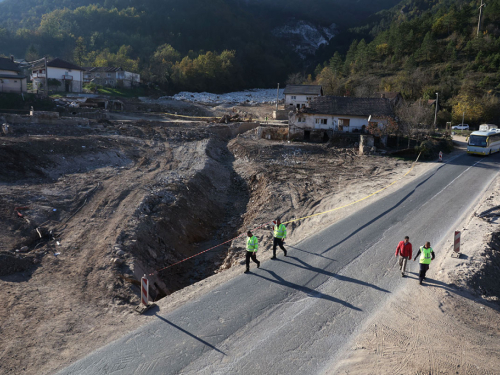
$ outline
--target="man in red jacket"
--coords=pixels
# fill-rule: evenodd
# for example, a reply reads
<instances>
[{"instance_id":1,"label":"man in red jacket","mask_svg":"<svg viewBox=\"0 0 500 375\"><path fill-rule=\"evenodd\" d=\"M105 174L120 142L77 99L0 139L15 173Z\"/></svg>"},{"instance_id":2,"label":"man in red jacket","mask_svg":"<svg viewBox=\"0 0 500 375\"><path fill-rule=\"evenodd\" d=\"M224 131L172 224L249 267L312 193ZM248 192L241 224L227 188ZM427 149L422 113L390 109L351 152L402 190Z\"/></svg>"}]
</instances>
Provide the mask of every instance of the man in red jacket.
<instances>
[{"instance_id":1,"label":"man in red jacket","mask_svg":"<svg viewBox=\"0 0 500 375\"><path fill-rule=\"evenodd\" d=\"M412 258L412 245L409 241L409 237L407 236L406 235L404 241L400 241L397 247L395 255L397 258L399 255L399 264L402 276L402 277L406 277L405 276L407 261Z\"/></svg>"}]
</instances>

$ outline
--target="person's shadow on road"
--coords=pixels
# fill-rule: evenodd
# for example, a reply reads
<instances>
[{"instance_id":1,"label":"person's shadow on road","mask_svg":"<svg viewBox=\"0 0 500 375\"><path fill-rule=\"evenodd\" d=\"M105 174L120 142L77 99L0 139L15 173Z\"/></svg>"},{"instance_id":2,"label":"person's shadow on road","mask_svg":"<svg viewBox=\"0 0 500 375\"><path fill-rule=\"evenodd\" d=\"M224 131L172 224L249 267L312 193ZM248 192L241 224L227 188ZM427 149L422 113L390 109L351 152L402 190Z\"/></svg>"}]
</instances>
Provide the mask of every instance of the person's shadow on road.
<instances>
[{"instance_id":1,"label":"person's shadow on road","mask_svg":"<svg viewBox=\"0 0 500 375\"><path fill-rule=\"evenodd\" d=\"M285 286L302 292L313 298L318 298L341 304L346 307L350 308L357 311L362 311L361 309L347 302L326 294L320 292L304 286L300 285L287 281L273 271L262 269L261 270L269 273L273 278L266 277L257 273L251 273L255 276L277 284Z\"/></svg>"},{"instance_id":2,"label":"person's shadow on road","mask_svg":"<svg viewBox=\"0 0 500 375\"><path fill-rule=\"evenodd\" d=\"M278 260L280 261L299 268L323 274L337 279L341 281L349 282L373 288L386 293L390 293L390 291L384 289L372 284L356 279L350 277L337 274L327 271L323 269L312 266L297 257L289 256L286 258L294 259L304 265L303 266L287 261L283 259Z\"/></svg>"}]
</instances>

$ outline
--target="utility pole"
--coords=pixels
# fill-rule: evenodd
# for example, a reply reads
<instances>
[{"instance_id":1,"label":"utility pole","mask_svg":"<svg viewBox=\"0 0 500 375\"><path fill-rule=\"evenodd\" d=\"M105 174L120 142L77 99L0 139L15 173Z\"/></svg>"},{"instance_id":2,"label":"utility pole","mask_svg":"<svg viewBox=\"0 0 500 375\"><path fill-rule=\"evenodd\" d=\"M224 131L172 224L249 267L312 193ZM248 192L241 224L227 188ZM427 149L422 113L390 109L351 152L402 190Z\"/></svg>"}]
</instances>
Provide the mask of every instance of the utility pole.
<instances>
[{"instance_id":1,"label":"utility pole","mask_svg":"<svg viewBox=\"0 0 500 375\"><path fill-rule=\"evenodd\" d=\"M479 8L479 19L478 23L477 36L479 36L480 35L481 25L482 20L483 8L487 5L483 3L483 0L481 0L481 4Z\"/></svg>"},{"instance_id":2,"label":"utility pole","mask_svg":"<svg viewBox=\"0 0 500 375\"><path fill-rule=\"evenodd\" d=\"M434 128L436 128L437 120L438 103L438 93L436 93L437 99L436 98L435 114L434 124Z\"/></svg>"},{"instance_id":3,"label":"utility pole","mask_svg":"<svg viewBox=\"0 0 500 375\"><path fill-rule=\"evenodd\" d=\"M463 112L462 125L463 127L464 123L464 118L465 112Z\"/></svg>"},{"instance_id":4,"label":"utility pole","mask_svg":"<svg viewBox=\"0 0 500 375\"><path fill-rule=\"evenodd\" d=\"M279 95L279 89L280 85L278 82L277 89L277 98L276 107L276 111L278 111Z\"/></svg>"},{"instance_id":5,"label":"utility pole","mask_svg":"<svg viewBox=\"0 0 500 375\"><path fill-rule=\"evenodd\" d=\"M48 87L48 76L47 61L47 57L44 57L45 75L45 88L46 96L48 97L49 92Z\"/></svg>"}]
</instances>

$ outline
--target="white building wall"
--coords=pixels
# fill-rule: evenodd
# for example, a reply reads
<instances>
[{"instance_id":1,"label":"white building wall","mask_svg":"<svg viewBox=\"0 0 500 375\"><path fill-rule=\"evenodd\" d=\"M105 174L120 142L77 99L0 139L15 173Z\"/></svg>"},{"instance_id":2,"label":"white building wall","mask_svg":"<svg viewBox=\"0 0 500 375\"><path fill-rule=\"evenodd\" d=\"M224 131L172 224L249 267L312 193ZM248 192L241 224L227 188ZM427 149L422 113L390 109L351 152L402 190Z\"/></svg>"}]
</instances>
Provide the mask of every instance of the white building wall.
<instances>
[{"instance_id":1,"label":"white building wall","mask_svg":"<svg viewBox=\"0 0 500 375\"><path fill-rule=\"evenodd\" d=\"M306 114L295 114L289 118L291 126L308 130L329 130L340 131L339 126L339 119L349 119L350 121L349 127L344 126L342 132L352 132L355 130L361 131L363 126L368 127L368 117L362 116L349 116ZM381 128L385 125L385 121L372 118L369 122L377 122L379 127ZM316 120L326 119L326 124L322 124L321 121L316 122ZM299 118L305 119L305 122L299 122Z\"/></svg>"},{"instance_id":2,"label":"white building wall","mask_svg":"<svg viewBox=\"0 0 500 375\"><path fill-rule=\"evenodd\" d=\"M47 79L56 79L61 82L60 91L65 91L65 86L64 75L73 76L70 87L70 92L82 92L83 88L83 71L77 70L66 69L62 68L48 67L48 72ZM40 90L40 83L44 84L45 80L44 73L44 69L42 69L41 78L32 78L33 82L33 89Z\"/></svg>"},{"instance_id":3,"label":"white building wall","mask_svg":"<svg viewBox=\"0 0 500 375\"><path fill-rule=\"evenodd\" d=\"M24 79L14 78L0 78L0 92L9 93L19 93L26 92L27 88L27 82L25 78Z\"/></svg>"},{"instance_id":4,"label":"white building wall","mask_svg":"<svg viewBox=\"0 0 500 375\"><path fill-rule=\"evenodd\" d=\"M302 107L308 106L309 98L311 99L316 97L319 95L296 95L286 94L285 97L285 109L288 109L293 106L293 108L297 108L297 105L301 105L299 106Z\"/></svg>"}]
</instances>

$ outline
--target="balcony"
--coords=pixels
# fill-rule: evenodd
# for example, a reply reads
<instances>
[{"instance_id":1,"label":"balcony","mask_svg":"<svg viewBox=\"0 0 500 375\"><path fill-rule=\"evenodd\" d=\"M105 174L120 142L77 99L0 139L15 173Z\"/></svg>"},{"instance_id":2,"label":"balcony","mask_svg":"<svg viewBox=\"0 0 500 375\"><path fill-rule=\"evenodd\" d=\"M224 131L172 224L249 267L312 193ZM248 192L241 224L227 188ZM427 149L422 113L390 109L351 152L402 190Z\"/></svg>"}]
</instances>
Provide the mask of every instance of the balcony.
<instances>
[{"instance_id":1,"label":"balcony","mask_svg":"<svg viewBox=\"0 0 500 375\"><path fill-rule=\"evenodd\" d=\"M73 76L69 75L63 75L62 78L63 80L67 80L71 81L73 80Z\"/></svg>"},{"instance_id":2,"label":"balcony","mask_svg":"<svg viewBox=\"0 0 500 375\"><path fill-rule=\"evenodd\" d=\"M32 78L44 78L46 77L45 73L32 73Z\"/></svg>"}]
</instances>

